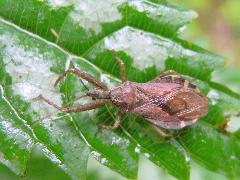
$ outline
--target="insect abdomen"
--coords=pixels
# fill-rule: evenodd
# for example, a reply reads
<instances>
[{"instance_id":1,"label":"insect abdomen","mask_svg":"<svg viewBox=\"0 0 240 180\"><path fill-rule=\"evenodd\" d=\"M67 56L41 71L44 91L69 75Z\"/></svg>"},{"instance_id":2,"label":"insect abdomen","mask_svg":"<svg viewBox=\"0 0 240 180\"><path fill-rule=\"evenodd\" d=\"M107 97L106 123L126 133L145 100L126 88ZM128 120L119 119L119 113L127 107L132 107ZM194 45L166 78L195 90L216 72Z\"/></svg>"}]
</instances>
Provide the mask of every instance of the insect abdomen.
<instances>
[{"instance_id":1,"label":"insect abdomen","mask_svg":"<svg viewBox=\"0 0 240 180\"><path fill-rule=\"evenodd\" d=\"M155 83L141 84L137 86L137 99L133 113L142 116L147 120L162 127L165 122L165 128L170 128L175 129L184 127L193 123L199 118L206 114L208 110L208 102L206 98L197 91L196 92L196 87L191 84L189 88L189 83L187 83L187 88L185 80L180 78L176 79L172 79L168 78L163 80L159 83Z\"/></svg>"}]
</instances>

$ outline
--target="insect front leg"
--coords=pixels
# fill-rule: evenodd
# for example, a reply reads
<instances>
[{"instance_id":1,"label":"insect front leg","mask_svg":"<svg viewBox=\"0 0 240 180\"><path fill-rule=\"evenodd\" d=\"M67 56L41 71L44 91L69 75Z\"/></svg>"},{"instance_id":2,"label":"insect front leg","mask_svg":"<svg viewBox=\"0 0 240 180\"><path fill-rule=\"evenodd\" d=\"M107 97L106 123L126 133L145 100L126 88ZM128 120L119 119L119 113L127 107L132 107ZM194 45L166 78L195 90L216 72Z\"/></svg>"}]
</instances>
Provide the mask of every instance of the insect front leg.
<instances>
[{"instance_id":1,"label":"insect front leg","mask_svg":"<svg viewBox=\"0 0 240 180\"><path fill-rule=\"evenodd\" d=\"M106 85L102 82L94 77L84 72L79 70L80 69L74 68L70 68L66 71L60 76L59 77L56 81L54 85L54 86L58 86L57 85L67 74L71 73L75 74L79 77L84 79L96 86L100 88L101 89L106 90L108 89Z\"/></svg>"},{"instance_id":2,"label":"insect front leg","mask_svg":"<svg viewBox=\"0 0 240 180\"><path fill-rule=\"evenodd\" d=\"M114 124L109 126L105 125L100 126L105 129L112 130L117 129L120 125L121 120L122 116L123 115L119 112L118 112L115 119Z\"/></svg>"},{"instance_id":3,"label":"insect front leg","mask_svg":"<svg viewBox=\"0 0 240 180\"><path fill-rule=\"evenodd\" d=\"M102 99L91 102L87 104L81 105L75 107L69 108L64 108L59 106L47 99L41 95L40 94L37 98L37 99L42 100L51 106L59 110L59 111L67 113L78 112L86 111L102 107L103 106L106 104L110 103L110 101L108 100Z\"/></svg>"}]
</instances>

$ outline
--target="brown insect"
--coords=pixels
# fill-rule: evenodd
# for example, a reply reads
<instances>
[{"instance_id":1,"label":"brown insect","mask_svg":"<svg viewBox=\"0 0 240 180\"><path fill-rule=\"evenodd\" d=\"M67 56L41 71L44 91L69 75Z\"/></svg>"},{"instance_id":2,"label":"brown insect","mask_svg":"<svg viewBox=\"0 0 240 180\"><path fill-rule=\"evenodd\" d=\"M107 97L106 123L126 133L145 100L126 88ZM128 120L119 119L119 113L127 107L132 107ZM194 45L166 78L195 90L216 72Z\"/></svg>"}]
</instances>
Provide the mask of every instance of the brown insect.
<instances>
[{"instance_id":1,"label":"brown insect","mask_svg":"<svg viewBox=\"0 0 240 180\"><path fill-rule=\"evenodd\" d=\"M92 97L94 101L80 106L69 108L62 108L40 95L40 98L50 105L65 113L78 112L94 109L104 106L106 104L112 104L118 108L118 112L114 124L111 126L102 126L108 129L116 129L120 124L121 116L124 114L133 114L142 116L149 122L158 127L169 129L179 129L192 124L196 122L198 118L204 116L208 111L208 101L206 97L202 95L196 86L181 77L173 77L169 75L175 74L175 71L170 70L166 71L161 75L155 79L146 83L141 83L131 82L126 80L125 66L123 62L119 57L115 57L115 59L120 65L122 84L119 86L110 90L107 87L104 83L88 74L75 68L71 68L58 78L55 84L55 86L69 73L73 73L98 87L87 92L86 96Z\"/></svg>"}]
</instances>

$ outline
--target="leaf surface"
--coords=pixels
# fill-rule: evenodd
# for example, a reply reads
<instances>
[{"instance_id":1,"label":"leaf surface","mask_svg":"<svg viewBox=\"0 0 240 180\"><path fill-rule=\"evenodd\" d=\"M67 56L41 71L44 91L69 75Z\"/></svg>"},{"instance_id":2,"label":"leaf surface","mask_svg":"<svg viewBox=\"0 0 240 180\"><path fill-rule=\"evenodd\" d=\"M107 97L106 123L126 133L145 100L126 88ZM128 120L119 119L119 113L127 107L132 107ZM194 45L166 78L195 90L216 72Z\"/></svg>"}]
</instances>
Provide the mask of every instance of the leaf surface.
<instances>
[{"instance_id":1,"label":"leaf surface","mask_svg":"<svg viewBox=\"0 0 240 180\"><path fill-rule=\"evenodd\" d=\"M18 117L9 116L9 122L22 133L26 133L26 137L32 139L23 143L23 152L25 156L16 153L16 157L23 157L19 164L11 163L7 165L4 158L1 162L18 174L23 174L31 147L35 143L39 144L47 157L55 163L74 179L86 177L86 168L88 156L91 155L101 163L129 178L137 178L138 158L139 154L143 154L157 165L165 167L169 173L179 179L189 179L189 157L196 159L211 170L221 172L231 177L239 177L238 170L238 143L233 139L217 132L214 128L224 123L224 113L231 113L239 107L240 96L222 85L211 81L212 72L222 67L224 62L223 58L178 38L178 34L182 32L188 23L197 16L195 12L170 5L167 1L155 0L134 0L130 1L122 0L90 1L18 0L0 0L0 82L3 100L1 106L7 103L7 107L17 113ZM53 85L59 74L71 66L73 66L90 74L104 82L111 88L121 83L115 78L120 76L119 65L114 60L114 54L119 56L126 63L127 77L130 81L145 82L154 78L161 72L167 69L173 69L195 83L209 98L209 114L198 125L181 130L178 137L164 140L144 121L135 117L129 117L124 120L120 129L112 132L98 128L100 124L109 124L113 122L117 110L107 106L102 109L79 113L74 113L67 115L58 112L53 108L35 98L41 94L55 103L66 107L89 102L89 99L83 99L75 103L70 103L86 91L76 76L70 75L60 84L60 88L54 88ZM202 139L217 145L216 153L210 153L210 147L201 142ZM233 168L230 172L227 166L221 164L223 157L234 157L236 160L229 160L226 164ZM8 138L3 132L3 143ZM16 137L14 132L10 134L10 138ZM90 84L84 81L87 87L92 88ZM2 117L8 116L4 110ZM15 125L19 120L22 125ZM205 132L210 131L210 136ZM2 150L4 155L7 150ZM11 144L5 148L11 148ZM115 54L111 51L115 49Z\"/></svg>"}]
</instances>

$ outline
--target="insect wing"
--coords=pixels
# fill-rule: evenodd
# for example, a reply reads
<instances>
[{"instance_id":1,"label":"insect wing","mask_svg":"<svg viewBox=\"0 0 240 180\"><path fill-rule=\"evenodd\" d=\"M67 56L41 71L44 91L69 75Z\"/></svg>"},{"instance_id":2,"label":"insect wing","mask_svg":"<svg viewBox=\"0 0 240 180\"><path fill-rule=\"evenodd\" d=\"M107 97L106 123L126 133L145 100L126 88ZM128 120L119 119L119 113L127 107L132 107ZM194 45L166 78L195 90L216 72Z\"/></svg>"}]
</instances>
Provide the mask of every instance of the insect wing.
<instances>
[{"instance_id":1,"label":"insect wing","mask_svg":"<svg viewBox=\"0 0 240 180\"><path fill-rule=\"evenodd\" d=\"M165 121L157 119L144 118L147 120L147 121L156 126L161 128L170 129L180 129L186 126L188 126L193 124L198 120L196 119L188 121Z\"/></svg>"}]
</instances>

